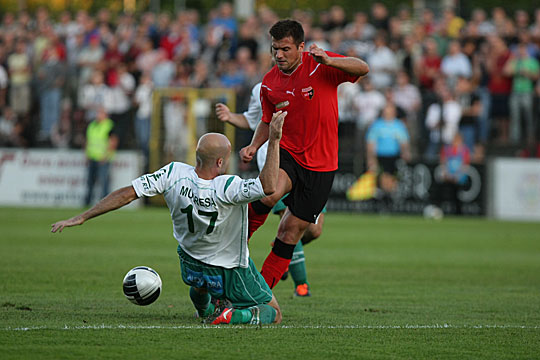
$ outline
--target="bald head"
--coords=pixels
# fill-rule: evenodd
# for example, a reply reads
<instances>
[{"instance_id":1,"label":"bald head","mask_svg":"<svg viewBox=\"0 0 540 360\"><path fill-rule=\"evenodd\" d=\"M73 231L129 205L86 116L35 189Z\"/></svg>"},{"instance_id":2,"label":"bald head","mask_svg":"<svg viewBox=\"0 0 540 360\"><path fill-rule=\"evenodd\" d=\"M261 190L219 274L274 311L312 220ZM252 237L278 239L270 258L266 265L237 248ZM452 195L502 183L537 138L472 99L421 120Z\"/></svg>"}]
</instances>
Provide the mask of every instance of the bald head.
<instances>
[{"instance_id":1,"label":"bald head","mask_svg":"<svg viewBox=\"0 0 540 360\"><path fill-rule=\"evenodd\" d=\"M217 168L219 174L224 173L225 172L228 159L231 152L231 144L227 137L222 134L216 133L209 133L202 136L199 140L196 151L197 163L197 167L204 168ZM220 164L219 159L223 159Z\"/></svg>"}]
</instances>

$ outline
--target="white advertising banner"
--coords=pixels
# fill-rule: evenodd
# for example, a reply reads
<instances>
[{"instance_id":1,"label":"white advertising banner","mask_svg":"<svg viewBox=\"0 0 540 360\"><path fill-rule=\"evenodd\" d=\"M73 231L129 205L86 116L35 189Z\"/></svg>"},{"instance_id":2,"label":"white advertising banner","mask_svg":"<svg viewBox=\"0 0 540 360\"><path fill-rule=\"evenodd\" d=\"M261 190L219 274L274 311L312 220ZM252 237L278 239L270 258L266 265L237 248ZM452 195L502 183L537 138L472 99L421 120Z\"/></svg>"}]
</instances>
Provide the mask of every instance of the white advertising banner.
<instances>
[{"instance_id":1,"label":"white advertising banner","mask_svg":"<svg viewBox=\"0 0 540 360\"><path fill-rule=\"evenodd\" d=\"M540 220L540 160L536 159L500 158L492 161L492 170L490 179L492 182L492 199L491 210L494 217L499 219L518 220Z\"/></svg>"},{"instance_id":2,"label":"white advertising banner","mask_svg":"<svg viewBox=\"0 0 540 360\"><path fill-rule=\"evenodd\" d=\"M32 150L0 148L0 206L56 207L82 207L87 189L87 162L84 152L80 150L47 150L43 149ZM119 151L116 155L110 170L110 191L129 185L131 181L141 175L141 159L139 153L132 151ZM102 197L102 187L97 183L94 192L94 202ZM137 206L138 202L134 202L129 206Z\"/></svg>"}]
</instances>

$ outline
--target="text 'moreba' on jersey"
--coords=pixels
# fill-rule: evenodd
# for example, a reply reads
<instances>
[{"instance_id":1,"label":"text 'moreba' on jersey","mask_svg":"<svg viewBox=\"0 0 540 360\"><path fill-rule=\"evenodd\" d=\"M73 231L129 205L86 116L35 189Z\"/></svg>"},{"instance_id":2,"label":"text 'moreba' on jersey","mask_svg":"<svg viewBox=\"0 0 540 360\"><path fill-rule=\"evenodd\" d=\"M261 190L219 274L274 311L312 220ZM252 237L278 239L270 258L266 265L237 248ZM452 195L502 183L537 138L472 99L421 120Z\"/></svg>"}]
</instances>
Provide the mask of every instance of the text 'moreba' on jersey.
<instances>
[{"instance_id":1,"label":"text 'moreba' on jersey","mask_svg":"<svg viewBox=\"0 0 540 360\"><path fill-rule=\"evenodd\" d=\"M338 119L337 86L346 81L355 82L358 78L335 68L318 63L305 51L302 55L302 62L295 71L290 74L285 74L275 66L265 75L261 88L261 100L263 112L262 122L270 123L273 113L279 110L288 112L284 122L282 139L280 143L281 147L288 151L301 166L311 171L335 171L338 166ZM343 57L342 55L326 52L331 57Z\"/></svg>"},{"instance_id":2,"label":"text 'moreba' on jersey","mask_svg":"<svg viewBox=\"0 0 540 360\"><path fill-rule=\"evenodd\" d=\"M153 173L144 175L131 182L138 196L154 196L162 193L170 210L173 226L173 234L184 251L192 257L207 264L226 268L247 267L249 254L247 245L248 233L247 229L248 221L247 204L265 196L260 179L243 179L234 175L223 175L210 180L199 179L193 166L178 162L173 162Z\"/></svg>"}]
</instances>

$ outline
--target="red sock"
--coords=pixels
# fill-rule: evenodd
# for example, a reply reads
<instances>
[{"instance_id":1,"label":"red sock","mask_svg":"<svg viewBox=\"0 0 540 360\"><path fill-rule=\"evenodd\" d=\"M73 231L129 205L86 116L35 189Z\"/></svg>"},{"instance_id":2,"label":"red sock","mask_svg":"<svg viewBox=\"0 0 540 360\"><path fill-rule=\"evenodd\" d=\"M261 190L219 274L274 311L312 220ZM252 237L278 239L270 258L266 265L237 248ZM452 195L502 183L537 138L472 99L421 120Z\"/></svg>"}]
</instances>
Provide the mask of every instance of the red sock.
<instances>
[{"instance_id":1,"label":"red sock","mask_svg":"<svg viewBox=\"0 0 540 360\"><path fill-rule=\"evenodd\" d=\"M259 227L263 225L268 216L269 213L259 214L253 210L252 203L248 203L248 229L249 233L248 235L248 239L250 239L252 235Z\"/></svg>"},{"instance_id":2,"label":"red sock","mask_svg":"<svg viewBox=\"0 0 540 360\"><path fill-rule=\"evenodd\" d=\"M275 286L280 280L290 263L291 259L286 259L281 257L277 255L272 251L268 256L265 261L262 267L261 272L265 280L271 289L275 287Z\"/></svg>"}]
</instances>

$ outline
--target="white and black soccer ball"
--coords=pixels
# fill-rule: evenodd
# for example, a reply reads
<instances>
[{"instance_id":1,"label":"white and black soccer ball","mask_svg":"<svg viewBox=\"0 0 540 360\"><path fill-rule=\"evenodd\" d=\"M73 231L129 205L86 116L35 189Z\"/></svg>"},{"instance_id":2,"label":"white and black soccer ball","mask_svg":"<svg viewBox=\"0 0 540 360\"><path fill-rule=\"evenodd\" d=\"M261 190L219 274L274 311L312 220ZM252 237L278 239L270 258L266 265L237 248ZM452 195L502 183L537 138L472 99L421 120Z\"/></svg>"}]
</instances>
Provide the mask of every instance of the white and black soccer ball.
<instances>
[{"instance_id":1,"label":"white and black soccer ball","mask_svg":"<svg viewBox=\"0 0 540 360\"><path fill-rule=\"evenodd\" d=\"M124 278L123 283L123 290L124 294L128 300L137 305L146 306L156 301L161 292L162 282L158 273L150 267L142 266L138 266L129 271Z\"/></svg>"}]
</instances>

